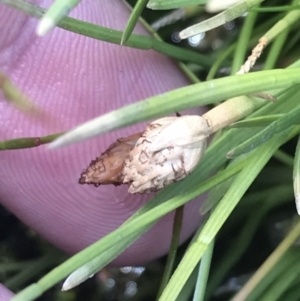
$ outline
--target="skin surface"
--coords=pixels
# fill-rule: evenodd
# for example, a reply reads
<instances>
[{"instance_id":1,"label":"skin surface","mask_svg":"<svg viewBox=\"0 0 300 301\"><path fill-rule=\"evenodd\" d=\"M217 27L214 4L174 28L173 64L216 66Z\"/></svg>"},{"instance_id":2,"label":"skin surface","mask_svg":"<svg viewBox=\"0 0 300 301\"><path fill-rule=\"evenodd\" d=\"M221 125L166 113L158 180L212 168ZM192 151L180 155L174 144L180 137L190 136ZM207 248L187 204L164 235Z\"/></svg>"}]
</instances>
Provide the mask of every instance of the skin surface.
<instances>
[{"instance_id":1,"label":"skin surface","mask_svg":"<svg viewBox=\"0 0 300 301\"><path fill-rule=\"evenodd\" d=\"M10 300L10 297L11 299L13 295L14 294L2 285L0 283L0 301L6 301Z\"/></svg>"},{"instance_id":2,"label":"skin surface","mask_svg":"<svg viewBox=\"0 0 300 301\"><path fill-rule=\"evenodd\" d=\"M139 100L189 84L171 60L155 52L132 49L95 40L74 34L57 28L42 39L35 35L36 21L0 4L0 68L42 111L42 117L29 116L19 111L5 100L1 92L0 97L1 116L0 121L0 140L23 137L42 136L69 129L99 115ZM127 186L115 187L111 185L96 187L78 184L80 173L96 157L118 138L130 135L144 129L144 125L139 125L118 131L58 150L48 150L44 145L37 148L1 152L0 177L0 202L23 221L52 243L69 253L77 252L115 229L128 218L152 196L146 195L128 195ZM173 214L170 214L161 220L146 234L114 261L114 265L139 265L165 254L170 244ZM119 0L84 0L70 15L75 18L120 30L124 29L130 12ZM181 241L187 240L200 222L199 199L186 205L183 231ZM41 7L48 7L51 1L36 1ZM148 34L140 25L134 31L140 34ZM200 110L194 110L193 114L200 114Z\"/></svg>"}]
</instances>

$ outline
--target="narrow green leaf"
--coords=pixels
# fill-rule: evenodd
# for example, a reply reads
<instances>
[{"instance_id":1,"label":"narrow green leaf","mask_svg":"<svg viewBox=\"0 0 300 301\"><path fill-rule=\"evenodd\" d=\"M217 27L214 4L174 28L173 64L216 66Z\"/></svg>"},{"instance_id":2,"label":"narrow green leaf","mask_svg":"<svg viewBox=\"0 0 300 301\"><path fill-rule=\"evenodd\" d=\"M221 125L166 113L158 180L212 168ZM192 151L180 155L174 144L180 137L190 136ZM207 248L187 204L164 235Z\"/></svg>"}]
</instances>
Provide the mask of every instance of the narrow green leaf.
<instances>
[{"instance_id":1,"label":"narrow green leaf","mask_svg":"<svg viewBox=\"0 0 300 301\"><path fill-rule=\"evenodd\" d=\"M90 261L81 266L69 275L63 284L62 289L64 291L69 290L75 287L83 282L99 271L108 264L125 250L135 241L142 235L150 229L154 224L150 224L122 240L119 240L118 244L111 248L103 252L99 255Z\"/></svg>"},{"instance_id":2,"label":"narrow green leaf","mask_svg":"<svg viewBox=\"0 0 300 301\"><path fill-rule=\"evenodd\" d=\"M89 121L77 127L54 141L49 145L53 148L81 141L97 135L103 134L119 128L157 117L194 107L216 102L239 95L248 94L259 91L263 91L274 88L288 87L300 82L300 69L293 69L264 71L216 79L186 87L174 90L170 92L149 98L143 101L129 105L120 109L106 114ZM262 103L262 100L255 99L254 102ZM203 95L203 99L199 99L199 95Z\"/></svg>"},{"instance_id":3,"label":"narrow green leaf","mask_svg":"<svg viewBox=\"0 0 300 301\"><path fill-rule=\"evenodd\" d=\"M280 162L290 167L294 167L294 157L279 149L278 149L274 155L274 159L275 158Z\"/></svg>"},{"instance_id":4,"label":"narrow green leaf","mask_svg":"<svg viewBox=\"0 0 300 301\"><path fill-rule=\"evenodd\" d=\"M157 300L158 299L168 282L173 271L178 247L179 245L181 231L183 218L184 208L184 206L180 206L182 207L177 208L175 212L173 227L171 244L170 246L166 264L164 272L160 286L157 296Z\"/></svg>"},{"instance_id":5,"label":"narrow green leaf","mask_svg":"<svg viewBox=\"0 0 300 301\"><path fill-rule=\"evenodd\" d=\"M283 117L283 114L275 114L277 115L262 116L254 118L250 118L245 120L239 121L230 125L230 128L234 128L253 127L262 127L267 126L271 123L277 120L282 117Z\"/></svg>"},{"instance_id":6,"label":"narrow green leaf","mask_svg":"<svg viewBox=\"0 0 300 301\"><path fill-rule=\"evenodd\" d=\"M132 34L125 45L129 47L147 50L151 49L179 60L186 62L191 62L205 67L209 67L213 64L213 60L209 56L202 55L193 51L174 46L164 42L156 40L147 36ZM66 17L60 21L57 26L72 32L96 39L116 44L121 44L122 32L113 29L100 26L68 17ZM0 2L6 5L17 9L26 14L39 19L43 16L45 10L22 0L0 0Z\"/></svg>"},{"instance_id":7,"label":"narrow green leaf","mask_svg":"<svg viewBox=\"0 0 300 301\"><path fill-rule=\"evenodd\" d=\"M202 258L199 266L199 270L194 294L193 301L203 301L205 296L207 284L207 282L210 270L211 263L214 247L214 239L209 245Z\"/></svg>"},{"instance_id":8,"label":"narrow green leaf","mask_svg":"<svg viewBox=\"0 0 300 301\"><path fill-rule=\"evenodd\" d=\"M246 141L233 149L227 154L228 158L232 158L251 151L262 144L271 139L274 135L279 133L298 123L299 121L300 105L294 109L280 118L276 121L272 122L271 124L251 138Z\"/></svg>"},{"instance_id":9,"label":"narrow green leaf","mask_svg":"<svg viewBox=\"0 0 300 301\"><path fill-rule=\"evenodd\" d=\"M0 71L0 90L2 91L3 95L8 102L12 103L15 107L24 112L29 113L38 113L38 109L32 101L26 97L22 91L13 83L7 75Z\"/></svg>"},{"instance_id":10,"label":"narrow green leaf","mask_svg":"<svg viewBox=\"0 0 300 301\"><path fill-rule=\"evenodd\" d=\"M300 5L285 5L281 6L277 6L259 7L254 7L249 10L261 13L263 12L265 13L282 12L294 10L296 10L300 9Z\"/></svg>"},{"instance_id":11,"label":"narrow green leaf","mask_svg":"<svg viewBox=\"0 0 300 301\"><path fill-rule=\"evenodd\" d=\"M236 178L235 181L211 215L200 234L196 242L188 249L162 295L159 301L175 301L183 286L199 261L210 243L214 238L223 224L231 213L245 192L249 187L263 167L268 162L272 155L279 146L286 141L286 132L280 136L276 137L260 147L259 151L255 151L248 160L246 165ZM296 134L294 130L293 135Z\"/></svg>"},{"instance_id":12,"label":"narrow green leaf","mask_svg":"<svg viewBox=\"0 0 300 301\"><path fill-rule=\"evenodd\" d=\"M77 4L82 0L56 0L47 11L40 21L36 30L37 35L42 36L46 35L49 31L50 31L60 22L62 18L69 14L71 10L77 6Z\"/></svg>"},{"instance_id":13,"label":"narrow green leaf","mask_svg":"<svg viewBox=\"0 0 300 301\"><path fill-rule=\"evenodd\" d=\"M138 0L133 9L129 19L127 23L126 27L122 35L121 41L121 45L122 45L127 42L128 39L132 33L132 32L142 13L145 7L148 2L148 0Z\"/></svg>"},{"instance_id":14,"label":"narrow green leaf","mask_svg":"<svg viewBox=\"0 0 300 301\"><path fill-rule=\"evenodd\" d=\"M246 12L252 7L265 0L244 0L234 5L222 12L213 17L210 18L202 22L189 27L183 30L179 34L179 38L183 39L205 32L222 25L237 18Z\"/></svg>"},{"instance_id":15,"label":"narrow green leaf","mask_svg":"<svg viewBox=\"0 0 300 301\"><path fill-rule=\"evenodd\" d=\"M243 287L231 300L234 301L245 300L253 289L264 279L271 269L275 266L291 247L296 241L300 234L300 220L297 218L297 222L293 228L290 232L266 260L260 267L253 275Z\"/></svg>"},{"instance_id":16,"label":"narrow green leaf","mask_svg":"<svg viewBox=\"0 0 300 301\"><path fill-rule=\"evenodd\" d=\"M300 137L299 135L295 154L294 164L293 173L293 182L295 199L296 207L298 213L300 216Z\"/></svg>"},{"instance_id":17,"label":"narrow green leaf","mask_svg":"<svg viewBox=\"0 0 300 301\"><path fill-rule=\"evenodd\" d=\"M295 266L298 261L299 263L300 255L298 247L293 246L295 247L291 247L280 260L272 269L262 280L255 288L250 294L247 299L247 301L255 301L260 300L264 294L264 293L268 291L276 279L280 277L282 280L282 274L291 269ZM289 300L285 298L284 298L284 300ZM299 295L299 290L298 292L298 297Z\"/></svg>"},{"instance_id":18,"label":"narrow green leaf","mask_svg":"<svg viewBox=\"0 0 300 301\"><path fill-rule=\"evenodd\" d=\"M292 26L293 24L299 20L300 16L300 10L296 10L290 12L283 18L276 23L264 36L268 41L269 42L273 40L275 38L281 33L285 30Z\"/></svg>"},{"instance_id":19,"label":"narrow green leaf","mask_svg":"<svg viewBox=\"0 0 300 301\"><path fill-rule=\"evenodd\" d=\"M149 9L158 10L162 10L175 9L190 6L198 5L202 5L207 3L207 0L150 0L147 6Z\"/></svg>"},{"instance_id":20,"label":"narrow green leaf","mask_svg":"<svg viewBox=\"0 0 300 301\"><path fill-rule=\"evenodd\" d=\"M268 288L260 298L259 300L262 301L267 301L271 300L274 301L281 300L285 299L285 293L286 291L291 285L299 276L300 262L296 260L296 262L281 274L279 278L277 278L275 282Z\"/></svg>"},{"instance_id":21,"label":"narrow green leaf","mask_svg":"<svg viewBox=\"0 0 300 301\"><path fill-rule=\"evenodd\" d=\"M238 72L244 63L250 40L253 32L254 26L255 23L258 15L258 13L254 12L249 12L246 17L243 24L238 40L234 55L232 64L231 73L232 75Z\"/></svg>"},{"instance_id":22,"label":"narrow green leaf","mask_svg":"<svg viewBox=\"0 0 300 301\"><path fill-rule=\"evenodd\" d=\"M292 190L290 186L284 185L276 187L272 187L271 189L267 189L258 193L252 194L259 204L260 208L256 214L248 216L246 221L238 235L233 241L230 249L226 250L223 255L220 263L216 263L216 272L212 274L207 290L207 297L211 296L211 295L224 278L232 268L240 259L247 249L256 233L256 232L259 227L261 222L270 208L272 208L277 205L282 205L283 200L286 200L292 197ZM243 198L243 202L246 200Z\"/></svg>"},{"instance_id":23,"label":"narrow green leaf","mask_svg":"<svg viewBox=\"0 0 300 301\"><path fill-rule=\"evenodd\" d=\"M0 141L0 150L7 150L29 148L35 147L51 142L58 137L63 134L63 132L61 133L53 134L48 136L38 137L28 137L13 139Z\"/></svg>"}]
</instances>

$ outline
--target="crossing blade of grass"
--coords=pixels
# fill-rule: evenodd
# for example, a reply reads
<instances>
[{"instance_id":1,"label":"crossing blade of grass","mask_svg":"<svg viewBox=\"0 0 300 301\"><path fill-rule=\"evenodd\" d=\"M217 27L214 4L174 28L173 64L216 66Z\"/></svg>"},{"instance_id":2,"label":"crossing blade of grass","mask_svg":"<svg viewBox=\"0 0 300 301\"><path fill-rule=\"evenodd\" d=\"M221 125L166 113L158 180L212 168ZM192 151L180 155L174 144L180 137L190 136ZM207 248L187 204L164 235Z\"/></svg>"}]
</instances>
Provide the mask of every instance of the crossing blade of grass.
<instances>
[{"instance_id":1,"label":"crossing blade of grass","mask_svg":"<svg viewBox=\"0 0 300 301\"><path fill-rule=\"evenodd\" d=\"M62 132L63 133L59 133L46 136L38 137L29 137L19 138L7 140L0 141L0 150L9 150L26 148L30 148L35 147L51 142L58 137L64 133Z\"/></svg>"},{"instance_id":2,"label":"crossing blade of grass","mask_svg":"<svg viewBox=\"0 0 300 301\"><path fill-rule=\"evenodd\" d=\"M279 279L276 279L276 280L261 297L259 301L268 301L270 300L275 301L284 299L284 295L286 291L292 284L299 275L300 262L296 261L293 266L291 266L280 275Z\"/></svg>"},{"instance_id":3,"label":"crossing blade of grass","mask_svg":"<svg viewBox=\"0 0 300 301\"><path fill-rule=\"evenodd\" d=\"M300 234L300 222L298 218L298 221L291 231L279 245L274 251L260 267L243 287L234 297L231 301L236 301L245 300L251 292L264 278L268 273L284 255L289 249L293 245Z\"/></svg>"},{"instance_id":4,"label":"crossing blade of grass","mask_svg":"<svg viewBox=\"0 0 300 301\"><path fill-rule=\"evenodd\" d=\"M153 226L154 222L129 236L124 239L119 240L118 244L111 248L103 252L90 261L86 263L80 267L70 274L63 284L62 289L64 291L70 290L83 282L99 271L119 255L126 249L143 234L149 230Z\"/></svg>"},{"instance_id":5,"label":"crossing blade of grass","mask_svg":"<svg viewBox=\"0 0 300 301\"><path fill-rule=\"evenodd\" d=\"M234 123L231 126L230 124L230 128L234 128L253 127L262 127L270 125L273 122L277 120L282 117L283 117L283 114L275 114L277 115L262 116L239 121Z\"/></svg>"},{"instance_id":6,"label":"crossing blade of grass","mask_svg":"<svg viewBox=\"0 0 300 301\"><path fill-rule=\"evenodd\" d=\"M300 67L294 69L276 70L252 73L221 78L195 84L191 86L180 88L167 93L152 97L111 112L89 121L77 127L59 138L50 144L52 148L66 145L81 141L97 135L103 134L119 128L157 117L183 110L220 101L232 97L266 90L274 88L288 87L300 82ZM252 101L254 107L261 104L262 100L257 99ZM203 95L202 99L198 96Z\"/></svg>"},{"instance_id":7,"label":"crossing blade of grass","mask_svg":"<svg viewBox=\"0 0 300 301\"><path fill-rule=\"evenodd\" d=\"M127 23L124 31L122 35L121 41L121 45L122 45L127 42L128 39L132 33L132 32L142 13L148 1L149 0L138 0L134 7L132 11L129 19Z\"/></svg>"},{"instance_id":8,"label":"crossing blade of grass","mask_svg":"<svg viewBox=\"0 0 300 301\"><path fill-rule=\"evenodd\" d=\"M299 263L300 255L299 250L297 246L292 246L272 269L262 280L249 295L247 298L247 301L254 301L261 300L261 299L265 292L267 292L270 287L276 280L276 279L281 278L283 274L291 269L295 266L298 261ZM286 300L285 297L284 300ZM271 300L273 299L268 299Z\"/></svg>"},{"instance_id":9,"label":"crossing blade of grass","mask_svg":"<svg viewBox=\"0 0 300 301\"><path fill-rule=\"evenodd\" d=\"M182 225L183 218L184 206L182 206L176 209L174 218L173 227L172 238L166 263L164 272L160 286L157 296L157 300L158 299L168 282L173 270L180 238L180 236Z\"/></svg>"},{"instance_id":10,"label":"crossing blade of grass","mask_svg":"<svg viewBox=\"0 0 300 301\"><path fill-rule=\"evenodd\" d=\"M249 139L240 145L231 150L227 155L230 158L232 158L251 151L262 144L271 139L274 135L279 133L293 126L299 122L300 105L292 110L276 121L273 122L268 126L253 137Z\"/></svg>"},{"instance_id":11,"label":"crossing blade of grass","mask_svg":"<svg viewBox=\"0 0 300 301\"><path fill-rule=\"evenodd\" d=\"M211 215L200 234L196 242L188 249L159 300L162 301L172 301L176 299L186 281L191 274L209 245L216 235L221 227L238 203L255 178L272 156L276 149L285 142L287 141L287 134L286 132L270 140L258 149L248 158L247 163L221 201ZM290 137L296 135L299 130L291 132Z\"/></svg>"},{"instance_id":12,"label":"crossing blade of grass","mask_svg":"<svg viewBox=\"0 0 300 301\"><path fill-rule=\"evenodd\" d=\"M49 32L67 15L69 14L71 10L77 6L77 4L82 0L56 0L47 11L40 21L36 30L37 34L37 35L42 36L46 35Z\"/></svg>"},{"instance_id":13,"label":"crossing blade of grass","mask_svg":"<svg viewBox=\"0 0 300 301\"><path fill-rule=\"evenodd\" d=\"M190 37L210 30L220 26L237 18L242 15L246 12L252 7L265 0L245 0L239 2L235 4L229 8L213 17L210 18L200 23L191 26L183 30L179 34L180 39L185 39Z\"/></svg>"},{"instance_id":14,"label":"crossing blade of grass","mask_svg":"<svg viewBox=\"0 0 300 301\"><path fill-rule=\"evenodd\" d=\"M241 65L243 65L249 44L257 17L258 13L254 12L249 12L246 17L242 28L239 37L235 51L232 63L231 73L232 75L237 73L240 68Z\"/></svg>"},{"instance_id":15,"label":"crossing blade of grass","mask_svg":"<svg viewBox=\"0 0 300 301\"><path fill-rule=\"evenodd\" d=\"M174 9L184 7L197 5L206 4L207 0L150 0L147 6L149 8L155 10L163 10Z\"/></svg>"},{"instance_id":16,"label":"crossing blade of grass","mask_svg":"<svg viewBox=\"0 0 300 301\"><path fill-rule=\"evenodd\" d=\"M293 197L293 193L291 187L286 185L280 185L280 186L255 193L256 194L252 196L261 204L262 204L260 210L254 214L247 217L247 220L238 235L234 240L231 245L230 249L225 251L222 257L221 262L216 264L217 269L213 272L208 285L206 297L209 297L224 278L237 261L238 262L251 243L252 239L266 214L270 209L280 205Z\"/></svg>"},{"instance_id":17,"label":"crossing blade of grass","mask_svg":"<svg viewBox=\"0 0 300 301\"><path fill-rule=\"evenodd\" d=\"M277 22L263 37L269 42L273 40L275 38L281 33L292 25L299 20L300 16L300 10L295 10L290 12L286 15L286 16ZM300 1L298 0L293 2L296 3L300 4Z\"/></svg>"},{"instance_id":18,"label":"crossing blade of grass","mask_svg":"<svg viewBox=\"0 0 300 301\"><path fill-rule=\"evenodd\" d=\"M296 208L299 215L300 215L300 137L299 135L295 154L294 164L293 171L293 183L295 199Z\"/></svg>"},{"instance_id":19,"label":"crossing blade of grass","mask_svg":"<svg viewBox=\"0 0 300 301\"><path fill-rule=\"evenodd\" d=\"M204 299L206 290L207 282L210 270L211 263L214 247L214 239L209 245L202 258L199 265L198 278L197 276L196 286L194 294L193 301L203 301Z\"/></svg>"},{"instance_id":20,"label":"crossing blade of grass","mask_svg":"<svg viewBox=\"0 0 300 301\"><path fill-rule=\"evenodd\" d=\"M23 112L26 113L38 113L38 109L32 101L24 95L24 94L11 80L7 75L0 71L0 90L3 95L5 98L5 100L12 104L17 108Z\"/></svg>"},{"instance_id":21,"label":"crossing blade of grass","mask_svg":"<svg viewBox=\"0 0 300 301\"><path fill-rule=\"evenodd\" d=\"M206 55L202 55L193 51L175 46L161 41L159 41L147 36L132 34L126 43L126 46L129 47L147 50L153 49L154 50L161 53L184 62L191 62L208 68L213 64L213 60ZM57 26L66 30L95 39L120 45L123 33L113 29L100 26L91 23L80 21L76 19L68 17L66 17L60 21ZM45 10L39 7L26 2L22 0L0 0L0 3L14 8L32 17L40 19L44 15Z\"/></svg>"}]
</instances>

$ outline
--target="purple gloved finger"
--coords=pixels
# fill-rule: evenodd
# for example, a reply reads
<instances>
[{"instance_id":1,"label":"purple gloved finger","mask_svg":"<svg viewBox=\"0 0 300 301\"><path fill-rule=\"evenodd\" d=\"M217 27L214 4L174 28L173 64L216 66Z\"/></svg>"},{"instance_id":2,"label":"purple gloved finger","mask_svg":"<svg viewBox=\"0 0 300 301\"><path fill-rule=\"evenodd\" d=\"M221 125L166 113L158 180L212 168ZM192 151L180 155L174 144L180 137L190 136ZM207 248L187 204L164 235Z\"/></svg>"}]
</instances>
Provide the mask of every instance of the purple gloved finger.
<instances>
[{"instance_id":1,"label":"purple gloved finger","mask_svg":"<svg viewBox=\"0 0 300 301\"><path fill-rule=\"evenodd\" d=\"M0 286L0 301L9 301L14 295L13 293L4 286L1 283Z\"/></svg>"},{"instance_id":2,"label":"purple gloved finger","mask_svg":"<svg viewBox=\"0 0 300 301\"><path fill-rule=\"evenodd\" d=\"M46 113L42 120L28 116L8 104L1 97L0 140L20 137L41 136L68 129L94 117L133 102L189 84L185 78L168 58L152 51L138 50L102 42L74 34L57 28L44 38L39 38L35 35L36 21L0 4L0 70L6 73L16 85ZM58 150L49 151L43 146L31 149L1 152L0 179L0 201L23 221L51 242L66 251L72 253L80 250L115 229L129 217L152 196L146 195L129 195L126 187L102 186L98 188L78 185L79 175L85 167L119 137L123 137L143 129L144 125L137 125ZM146 234L113 262L119 265L140 264L165 254L169 247L173 218L172 213L161 220ZM82 20L121 30L125 27L130 12L120 1L90 0L81 2L71 15ZM185 240L194 231L200 220L199 199L186 205L183 231L181 241ZM50 1L36 1L40 5L48 8ZM138 26L136 33L147 34L142 27ZM200 110L194 110L195 114L201 114Z\"/></svg>"}]
</instances>

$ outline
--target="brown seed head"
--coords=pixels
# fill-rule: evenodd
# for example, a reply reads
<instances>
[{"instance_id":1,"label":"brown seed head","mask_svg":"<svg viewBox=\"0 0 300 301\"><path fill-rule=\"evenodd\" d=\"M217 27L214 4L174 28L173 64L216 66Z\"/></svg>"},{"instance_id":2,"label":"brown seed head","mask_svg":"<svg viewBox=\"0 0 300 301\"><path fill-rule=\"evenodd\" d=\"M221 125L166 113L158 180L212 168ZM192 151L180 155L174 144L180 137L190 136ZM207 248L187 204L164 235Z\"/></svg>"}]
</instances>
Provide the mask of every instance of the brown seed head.
<instances>
[{"instance_id":1,"label":"brown seed head","mask_svg":"<svg viewBox=\"0 0 300 301\"><path fill-rule=\"evenodd\" d=\"M122 172L124 165L125 160L135 145L137 141L141 136L142 132L131 135L125 138L121 138L108 147L109 148L98 157L94 160L92 160L88 168L83 171L79 180L79 184L92 184L97 187L102 184L108 184L121 185L123 182L123 177Z\"/></svg>"}]
</instances>

